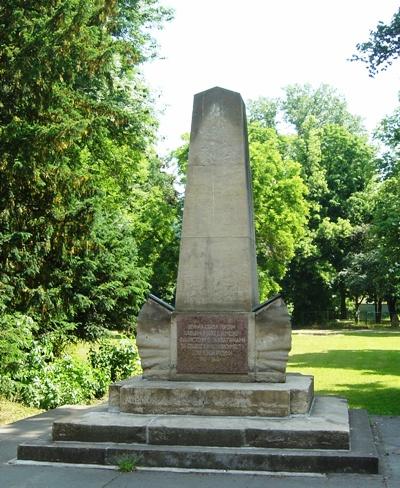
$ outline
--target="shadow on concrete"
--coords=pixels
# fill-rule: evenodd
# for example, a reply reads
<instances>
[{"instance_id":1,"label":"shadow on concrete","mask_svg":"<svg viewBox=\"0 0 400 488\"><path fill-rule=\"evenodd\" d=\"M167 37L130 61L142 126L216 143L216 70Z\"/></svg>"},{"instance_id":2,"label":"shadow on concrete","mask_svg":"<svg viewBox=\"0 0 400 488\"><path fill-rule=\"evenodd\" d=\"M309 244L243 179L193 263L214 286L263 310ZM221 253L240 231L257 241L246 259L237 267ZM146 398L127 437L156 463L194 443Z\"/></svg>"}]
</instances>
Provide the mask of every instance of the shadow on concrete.
<instances>
[{"instance_id":1,"label":"shadow on concrete","mask_svg":"<svg viewBox=\"0 0 400 488\"><path fill-rule=\"evenodd\" d=\"M84 412L90 409L99 408L98 406L94 407L87 406L83 407L75 406L71 407L65 406L67 407L61 407L20 420L11 424L0 425L0 441L18 436L27 439L50 434L53 421L61 417L76 413L79 411Z\"/></svg>"},{"instance_id":2,"label":"shadow on concrete","mask_svg":"<svg viewBox=\"0 0 400 488\"><path fill-rule=\"evenodd\" d=\"M360 331L353 330L349 331L342 331L343 334L347 336L365 337L384 338L392 338L397 336L400 335L400 328L394 328L387 331L383 331L379 330L375 331L364 331L366 330Z\"/></svg>"}]
</instances>

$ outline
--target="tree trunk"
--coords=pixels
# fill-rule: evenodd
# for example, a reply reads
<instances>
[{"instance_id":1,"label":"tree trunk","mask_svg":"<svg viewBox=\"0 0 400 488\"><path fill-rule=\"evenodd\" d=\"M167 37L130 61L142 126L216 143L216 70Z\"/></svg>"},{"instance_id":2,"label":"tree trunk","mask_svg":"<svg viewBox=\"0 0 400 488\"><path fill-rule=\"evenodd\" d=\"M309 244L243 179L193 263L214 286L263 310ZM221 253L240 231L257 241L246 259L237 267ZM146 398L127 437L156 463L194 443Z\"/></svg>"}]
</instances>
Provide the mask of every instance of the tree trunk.
<instances>
[{"instance_id":1,"label":"tree trunk","mask_svg":"<svg viewBox=\"0 0 400 488\"><path fill-rule=\"evenodd\" d=\"M388 296L387 299L388 311L390 316L391 326L395 327L399 325L399 319L398 315L396 311L396 297L394 296Z\"/></svg>"},{"instance_id":2,"label":"tree trunk","mask_svg":"<svg viewBox=\"0 0 400 488\"><path fill-rule=\"evenodd\" d=\"M347 315L346 296L346 290L344 286L342 284L340 287L340 319L345 320L347 319Z\"/></svg>"},{"instance_id":3,"label":"tree trunk","mask_svg":"<svg viewBox=\"0 0 400 488\"><path fill-rule=\"evenodd\" d=\"M375 299L374 305L375 309L375 323L379 324L381 323L382 313L382 298L377 298L379 299Z\"/></svg>"},{"instance_id":4,"label":"tree trunk","mask_svg":"<svg viewBox=\"0 0 400 488\"><path fill-rule=\"evenodd\" d=\"M362 302L362 298L360 301L358 296L355 296L354 302L355 306L354 320L357 325L359 321L359 317L360 311L359 309Z\"/></svg>"}]
</instances>

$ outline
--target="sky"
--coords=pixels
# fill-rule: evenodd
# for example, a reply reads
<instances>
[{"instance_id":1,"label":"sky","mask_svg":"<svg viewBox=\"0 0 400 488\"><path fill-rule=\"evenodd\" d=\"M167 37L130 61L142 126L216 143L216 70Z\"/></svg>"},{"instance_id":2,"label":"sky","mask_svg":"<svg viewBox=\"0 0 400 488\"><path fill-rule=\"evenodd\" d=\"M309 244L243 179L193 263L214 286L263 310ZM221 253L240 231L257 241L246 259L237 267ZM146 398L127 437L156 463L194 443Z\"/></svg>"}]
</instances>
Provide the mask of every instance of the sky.
<instances>
[{"instance_id":1,"label":"sky","mask_svg":"<svg viewBox=\"0 0 400 488\"><path fill-rule=\"evenodd\" d=\"M180 145L182 133L190 131L191 114L194 94L215 86L220 86L240 93L245 101L259 97L274 97L282 95L282 87L296 83L309 83L316 87L323 83L330 84L345 96L351 112L362 117L368 130L372 131L383 117L391 112L398 104L398 93L400 89L400 71L397 63L387 70L370 79L364 63L347 61L356 51L356 43L367 41L370 31L376 27L378 21L389 22L399 7L399 0L168 0L161 0L161 4L175 9L175 18L154 35L158 41L160 59L147 63L143 69L144 75L155 96L160 121L158 150L162 156Z\"/></svg>"}]
</instances>

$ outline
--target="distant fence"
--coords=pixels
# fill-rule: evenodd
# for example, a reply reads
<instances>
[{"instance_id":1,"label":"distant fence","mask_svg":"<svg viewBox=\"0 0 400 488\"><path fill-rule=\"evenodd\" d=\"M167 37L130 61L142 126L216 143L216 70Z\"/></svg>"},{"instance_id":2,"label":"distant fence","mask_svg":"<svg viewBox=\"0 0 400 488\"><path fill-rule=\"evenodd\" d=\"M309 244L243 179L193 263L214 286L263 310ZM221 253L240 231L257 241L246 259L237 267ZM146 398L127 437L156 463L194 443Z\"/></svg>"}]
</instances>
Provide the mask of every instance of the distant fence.
<instances>
[{"instance_id":1,"label":"distant fence","mask_svg":"<svg viewBox=\"0 0 400 488\"><path fill-rule=\"evenodd\" d=\"M307 325L319 326L342 320L355 322L355 317L354 312L348 312L344 319L340 316L340 312L336 310L329 310L323 311L319 310L315 311L307 310L302 312L292 319L292 325L298 328ZM361 323L370 324L377 323L376 318L375 311L371 310L360 310L358 314L358 322ZM385 321L390 319L387 309L383 309L381 315L381 321Z\"/></svg>"},{"instance_id":2,"label":"distant fence","mask_svg":"<svg viewBox=\"0 0 400 488\"><path fill-rule=\"evenodd\" d=\"M376 323L376 315L374 311L360 311L358 317L359 315L359 322L372 323ZM390 316L388 311L386 310L382 310L381 316L381 320L390 319Z\"/></svg>"}]
</instances>

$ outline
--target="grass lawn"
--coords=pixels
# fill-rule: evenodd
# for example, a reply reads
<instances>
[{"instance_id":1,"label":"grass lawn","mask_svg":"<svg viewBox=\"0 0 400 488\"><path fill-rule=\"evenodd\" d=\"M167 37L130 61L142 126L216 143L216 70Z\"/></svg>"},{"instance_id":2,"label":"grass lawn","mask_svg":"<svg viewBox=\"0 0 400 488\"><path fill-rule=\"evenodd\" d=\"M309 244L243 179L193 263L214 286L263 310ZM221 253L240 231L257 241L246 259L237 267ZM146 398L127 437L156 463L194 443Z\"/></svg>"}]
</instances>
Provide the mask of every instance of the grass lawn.
<instances>
[{"instance_id":1,"label":"grass lawn","mask_svg":"<svg viewBox=\"0 0 400 488\"><path fill-rule=\"evenodd\" d=\"M351 408L366 408L370 414L393 415L400 415L400 332L378 331L330 331L325 334L320 331L294 331L292 351L289 360L288 371L314 375L315 379L315 389L318 394L343 396L348 399Z\"/></svg>"},{"instance_id":2,"label":"grass lawn","mask_svg":"<svg viewBox=\"0 0 400 488\"><path fill-rule=\"evenodd\" d=\"M21 404L4 399L0 397L0 425L11 423L24 418L35 415L42 412L44 411L35 408L27 407Z\"/></svg>"}]
</instances>

